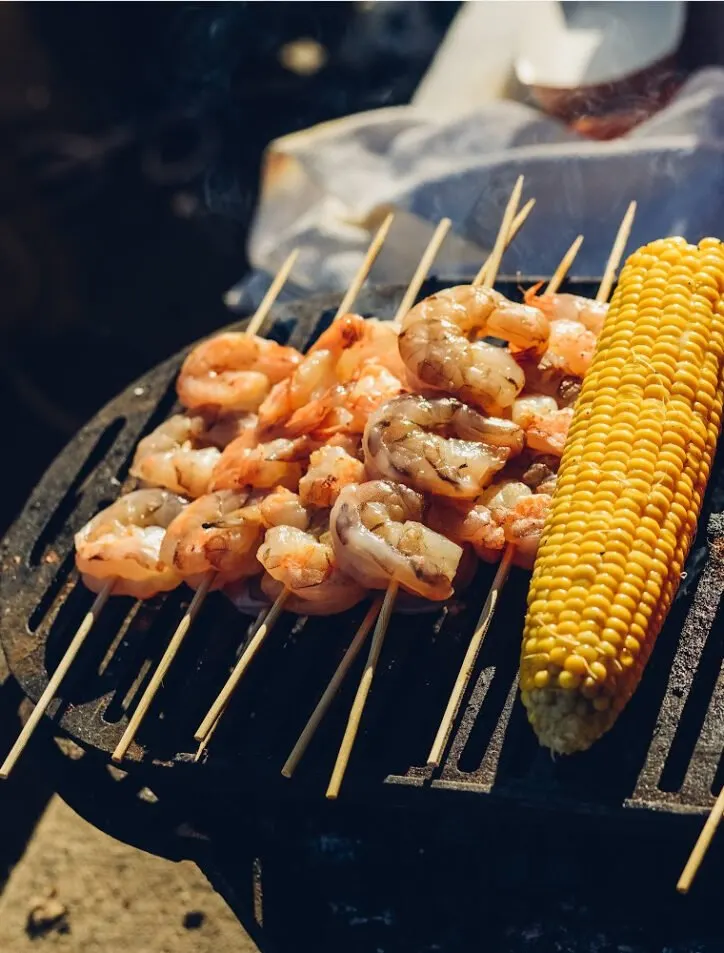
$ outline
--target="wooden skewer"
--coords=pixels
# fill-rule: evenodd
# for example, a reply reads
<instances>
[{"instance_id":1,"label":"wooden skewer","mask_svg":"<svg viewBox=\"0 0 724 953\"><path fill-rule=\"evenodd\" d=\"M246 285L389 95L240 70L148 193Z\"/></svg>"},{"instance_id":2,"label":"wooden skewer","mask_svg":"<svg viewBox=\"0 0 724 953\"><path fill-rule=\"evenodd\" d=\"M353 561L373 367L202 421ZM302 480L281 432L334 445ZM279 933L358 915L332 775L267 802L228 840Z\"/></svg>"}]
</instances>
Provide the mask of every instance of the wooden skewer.
<instances>
[{"instance_id":1,"label":"wooden skewer","mask_svg":"<svg viewBox=\"0 0 724 953\"><path fill-rule=\"evenodd\" d=\"M432 264L450 229L452 223L449 218L442 218L438 224L419 262L415 272L398 307L393 321L398 323L412 307Z\"/></svg>"},{"instance_id":2,"label":"wooden skewer","mask_svg":"<svg viewBox=\"0 0 724 953\"><path fill-rule=\"evenodd\" d=\"M159 665L130 720L122 737L112 755L112 759L118 763L122 760L131 744L162 682L166 672L177 654L216 577L216 571L208 571L195 593L187 611L182 618L173 634ZM290 274L299 253L298 249L294 249L288 256L267 291L244 332L247 337L257 333L266 318Z\"/></svg>"},{"instance_id":3,"label":"wooden skewer","mask_svg":"<svg viewBox=\"0 0 724 953\"><path fill-rule=\"evenodd\" d=\"M117 580L113 578L108 580L97 595L91 608L82 621L69 646L14 745L0 769L0 778L7 778L59 687L63 679L87 637L112 591ZM295 249L287 258L266 293L245 332L250 335L255 333L264 321L293 267L299 251ZM174 646L174 655L190 626L192 606L197 612L212 577L204 588L203 584L197 592L187 614L181 621L166 653ZM150 689L155 684L153 679L139 707L127 729L113 756L117 761L127 749L135 733L131 728L135 721L136 729L142 718L145 710L140 710ZM146 706L150 705L151 695Z\"/></svg>"},{"instance_id":4,"label":"wooden skewer","mask_svg":"<svg viewBox=\"0 0 724 953\"><path fill-rule=\"evenodd\" d=\"M230 676L201 723L194 736L199 745L196 753L195 760L199 759L217 727L229 700L244 673L260 647L271 631L282 610L285 603L291 592L285 588L273 604L240 657ZM391 212L385 219L373 238L368 250L332 320L336 321L349 311L383 245L395 216Z\"/></svg>"},{"instance_id":5,"label":"wooden skewer","mask_svg":"<svg viewBox=\"0 0 724 953\"><path fill-rule=\"evenodd\" d=\"M363 645L369 632L378 616L382 605L382 596L373 601L340 663L300 735L281 772L284 777L291 778L308 747L314 735Z\"/></svg>"},{"instance_id":6,"label":"wooden skewer","mask_svg":"<svg viewBox=\"0 0 724 953\"><path fill-rule=\"evenodd\" d=\"M91 607L84 617L69 646L37 702L28 720L20 732L11 750L0 768L0 779L7 779L60 686L62 681L81 648L112 591L116 580L111 577L97 594Z\"/></svg>"},{"instance_id":7,"label":"wooden skewer","mask_svg":"<svg viewBox=\"0 0 724 953\"><path fill-rule=\"evenodd\" d=\"M565 278L579 251L584 239L583 235L579 234L573 242L561 260L553 275L549 281L544 292L545 295L552 295L556 293Z\"/></svg>"},{"instance_id":8,"label":"wooden skewer","mask_svg":"<svg viewBox=\"0 0 724 953\"><path fill-rule=\"evenodd\" d=\"M524 175L519 175L507 204L491 255L483 265L471 284L486 287L492 287L497 276L503 254L508 242L508 237L515 218L523 187Z\"/></svg>"},{"instance_id":9,"label":"wooden skewer","mask_svg":"<svg viewBox=\"0 0 724 953\"><path fill-rule=\"evenodd\" d=\"M677 891L682 894L688 893L707 852L724 814L724 786L719 794L681 874L676 887Z\"/></svg>"},{"instance_id":10,"label":"wooden skewer","mask_svg":"<svg viewBox=\"0 0 724 953\"><path fill-rule=\"evenodd\" d=\"M214 728L242 676L262 645L283 610L285 603L290 595L290 590L284 589L277 598L259 625L240 657L221 691L214 701L194 736L196 741L205 741Z\"/></svg>"},{"instance_id":11,"label":"wooden skewer","mask_svg":"<svg viewBox=\"0 0 724 953\"><path fill-rule=\"evenodd\" d=\"M284 776L291 777L308 746L362 645L383 603L380 599L375 600L357 632L351 644L309 720L282 770ZM399 322L413 305L427 276L430 267L451 227L451 221L445 217L438 224L420 260L397 309L393 322ZM351 736L350 751L356 734L356 729ZM384 637L384 630L380 636L380 650ZM347 761L341 769L343 775Z\"/></svg>"},{"instance_id":12,"label":"wooden skewer","mask_svg":"<svg viewBox=\"0 0 724 953\"><path fill-rule=\"evenodd\" d=\"M355 698L327 792L326 797L334 800L338 795L357 734L366 701L372 682L399 586L397 580L392 580L388 586L373 638L367 663ZM523 176L519 176L505 210L493 250L490 267L483 266L474 283L494 282L502 255L514 225L523 185ZM397 311L395 321L401 320L413 304L434 257L426 252L418 266L410 286ZM448 224L443 235L447 233ZM438 228L438 232L445 221Z\"/></svg>"},{"instance_id":13,"label":"wooden skewer","mask_svg":"<svg viewBox=\"0 0 724 953\"><path fill-rule=\"evenodd\" d=\"M454 722L457 717L461 702L470 680L482 645L491 623L503 588L509 574L516 546L509 542L505 550L479 618L428 757L427 764L436 767L440 765ZM629 206L620 227L610 255L596 300L606 301L629 236L637 204L633 201ZM579 235L568 249L547 285L544 294L555 294L571 266L583 241L583 236ZM607 289L605 297L601 297L601 291Z\"/></svg>"},{"instance_id":14,"label":"wooden skewer","mask_svg":"<svg viewBox=\"0 0 724 953\"><path fill-rule=\"evenodd\" d=\"M393 580L387 589L374 632L366 665L354 701L326 794L327 799L337 799L346 770L351 752L355 742L365 705L372 683L397 593L399 584Z\"/></svg>"},{"instance_id":15,"label":"wooden skewer","mask_svg":"<svg viewBox=\"0 0 724 953\"><path fill-rule=\"evenodd\" d=\"M632 201L629 205L620 226L605 269L604 274L595 299L598 302L606 302L609 298L617 270L626 247L630 234L637 207L636 201Z\"/></svg>"},{"instance_id":16,"label":"wooden skewer","mask_svg":"<svg viewBox=\"0 0 724 953\"><path fill-rule=\"evenodd\" d=\"M215 572L208 572L195 592L189 607L176 629L164 653L125 730L112 755L112 760L117 763L121 762L134 738L171 664L178 652L187 634L194 619L201 607L215 576Z\"/></svg>"},{"instance_id":17,"label":"wooden skewer","mask_svg":"<svg viewBox=\"0 0 724 953\"><path fill-rule=\"evenodd\" d=\"M536 203L536 198L531 198L516 215L512 223L507 239L506 247L511 244L520 229L526 220ZM482 275L481 281L484 282L487 271L492 262L492 253L484 263L478 275Z\"/></svg>"},{"instance_id":18,"label":"wooden skewer","mask_svg":"<svg viewBox=\"0 0 724 953\"><path fill-rule=\"evenodd\" d=\"M386 217L375 235L357 272L346 292L336 312L333 320L336 320L349 312L358 295L387 237L394 218L394 213L390 212Z\"/></svg>"},{"instance_id":19,"label":"wooden skewer","mask_svg":"<svg viewBox=\"0 0 724 953\"><path fill-rule=\"evenodd\" d=\"M288 256L268 289L244 332L248 336L256 334L265 320L289 276L299 254L299 249L294 249Z\"/></svg>"},{"instance_id":20,"label":"wooden skewer","mask_svg":"<svg viewBox=\"0 0 724 953\"><path fill-rule=\"evenodd\" d=\"M427 759L427 765L438 767L441 761L454 722L457 716L462 698L470 680L482 645L493 617L500 595L509 572L516 547L508 545L505 550L471 639L432 746Z\"/></svg>"}]
</instances>

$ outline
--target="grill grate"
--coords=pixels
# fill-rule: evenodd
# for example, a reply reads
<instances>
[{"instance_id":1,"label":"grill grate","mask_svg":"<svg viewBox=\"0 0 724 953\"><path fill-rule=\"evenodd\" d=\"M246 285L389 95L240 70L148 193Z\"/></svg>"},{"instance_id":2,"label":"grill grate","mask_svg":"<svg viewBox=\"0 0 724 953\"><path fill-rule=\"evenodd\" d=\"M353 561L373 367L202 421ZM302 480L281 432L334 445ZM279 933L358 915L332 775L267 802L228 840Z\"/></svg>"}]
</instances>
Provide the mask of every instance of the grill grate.
<instances>
[{"instance_id":1,"label":"grill grate","mask_svg":"<svg viewBox=\"0 0 724 953\"><path fill-rule=\"evenodd\" d=\"M724 595L724 516L712 514L700 537L709 539L708 556L679 596L639 691L613 731L585 755L554 761L537 746L515 693L519 643L528 577L514 569L480 657L478 671L441 770L422 767L493 572L492 567L481 567L475 584L457 605L422 616L394 617L345 787L352 795L410 799L415 788L492 794L495 799L600 811L632 806L679 813L703 812L712 804L711 790L721 784L724 725L721 606ZM193 764L193 732L225 678L251 625L219 594L209 596L128 756L128 767L172 768L199 784L289 794L320 794L320 777L327 778L362 663L360 658L291 784L280 779L280 768L364 613L363 605L334 620L283 617L236 693L215 736L206 764ZM92 599L73 571L72 534L120 492L137 442L173 410L174 379L181 355L150 371L98 414L54 462L1 546L1 642L12 672L28 696L36 701ZM129 599L111 598L49 713L75 741L110 755L190 597L184 589L138 605ZM282 306L269 336L303 349L328 325L337 302L327 297ZM399 287L363 290L360 312L389 317L401 293ZM592 294L594 283L570 282L582 294ZM516 283L502 281L497 287L516 297ZM424 295L439 286L428 281Z\"/></svg>"}]
</instances>

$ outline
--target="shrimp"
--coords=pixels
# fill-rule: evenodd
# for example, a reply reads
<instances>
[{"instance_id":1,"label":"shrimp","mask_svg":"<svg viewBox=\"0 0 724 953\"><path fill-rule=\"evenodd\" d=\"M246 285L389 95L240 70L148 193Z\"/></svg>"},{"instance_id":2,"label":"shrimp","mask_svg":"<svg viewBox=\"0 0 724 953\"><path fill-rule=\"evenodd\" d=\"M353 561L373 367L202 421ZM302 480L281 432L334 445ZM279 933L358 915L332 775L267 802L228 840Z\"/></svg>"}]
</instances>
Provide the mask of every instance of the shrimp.
<instances>
[{"instance_id":1,"label":"shrimp","mask_svg":"<svg viewBox=\"0 0 724 953\"><path fill-rule=\"evenodd\" d=\"M293 414L284 429L285 434L292 437L307 433L317 439L326 441L336 433L362 434L370 414L385 401L401 394L404 389L403 384L381 365L370 364L364 366L357 375L344 385L338 384Z\"/></svg>"},{"instance_id":2,"label":"shrimp","mask_svg":"<svg viewBox=\"0 0 724 953\"><path fill-rule=\"evenodd\" d=\"M200 496L207 492L213 470L221 455L220 447L238 435L250 446L255 442L255 419L253 415L229 415L219 418L201 414L192 415L178 414L165 421L138 443L130 473L145 485L162 487L192 498Z\"/></svg>"},{"instance_id":3,"label":"shrimp","mask_svg":"<svg viewBox=\"0 0 724 953\"><path fill-rule=\"evenodd\" d=\"M307 353L300 364L291 375L273 386L259 408L259 426L263 433L281 425L297 411L318 398L338 383L335 373L336 355L329 351L322 350Z\"/></svg>"},{"instance_id":4,"label":"shrimp","mask_svg":"<svg viewBox=\"0 0 724 953\"><path fill-rule=\"evenodd\" d=\"M325 519L307 532L288 526L279 526L269 529L258 553L258 559L270 577L300 600L301 612L305 614L314 606L321 613L340 611L356 604L366 596L366 589L341 571L337 562ZM271 595L275 593L276 586L266 586L262 579L262 590Z\"/></svg>"},{"instance_id":5,"label":"shrimp","mask_svg":"<svg viewBox=\"0 0 724 953\"><path fill-rule=\"evenodd\" d=\"M288 377L301 362L302 356L294 349L263 338L238 332L225 332L209 339L196 346L184 361L177 382L177 392L180 402L188 408L212 407L227 411L256 411L270 390L271 386Z\"/></svg>"},{"instance_id":6,"label":"shrimp","mask_svg":"<svg viewBox=\"0 0 724 953\"><path fill-rule=\"evenodd\" d=\"M380 320L373 318L361 319L356 315L349 315L340 320L353 318L359 328L358 321L363 320L362 332L354 343L341 351L335 369L338 380L343 383L355 378L365 366L372 364L383 367L390 375L400 381L406 381L406 368L400 356L398 345L399 326L393 322Z\"/></svg>"},{"instance_id":7,"label":"shrimp","mask_svg":"<svg viewBox=\"0 0 724 953\"><path fill-rule=\"evenodd\" d=\"M211 570L217 573L213 586L217 588L229 581L258 573L259 567L256 558L257 549L263 538L265 527L261 512L259 495L247 490L241 491L223 490L207 494L190 503L169 525L161 548L161 558L191 585L198 583L203 575Z\"/></svg>"},{"instance_id":8,"label":"shrimp","mask_svg":"<svg viewBox=\"0 0 724 953\"><path fill-rule=\"evenodd\" d=\"M384 589L394 579L406 590L436 601L448 599L452 592L452 584L462 553L461 547L423 525L423 497L408 487L384 481L373 481L343 488L331 512L330 527L334 549L340 568L367 588Z\"/></svg>"},{"instance_id":9,"label":"shrimp","mask_svg":"<svg viewBox=\"0 0 724 953\"><path fill-rule=\"evenodd\" d=\"M548 342L550 326L547 317L538 309L510 302L494 290L466 285L447 289L420 302L403 319L399 342L400 355L409 373L425 385L448 393L494 414L511 405L525 383L523 372L509 350L493 346L478 339L487 336L497 336L516 348L527 352L543 350Z\"/></svg>"},{"instance_id":10,"label":"shrimp","mask_svg":"<svg viewBox=\"0 0 724 953\"><path fill-rule=\"evenodd\" d=\"M527 445L533 450L560 457L562 454L573 414L573 408L559 408L555 400L551 397L539 395L527 395L516 400L512 409L512 420L524 430Z\"/></svg>"},{"instance_id":11,"label":"shrimp","mask_svg":"<svg viewBox=\"0 0 724 953\"><path fill-rule=\"evenodd\" d=\"M549 294L537 295L541 285L540 283L527 290L524 296L525 303L538 308L544 312L551 322L563 319L578 322L598 337L601 331L609 308L608 302L601 302L578 295L568 294Z\"/></svg>"},{"instance_id":12,"label":"shrimp","mask_svg":"<svg viewBox=\"0 0 724 953\"><path fill-rule=\"evenodd\" d=\"M477 501L450 502L434 500L428 515L428 524L461 545L470 544L481 559L491 562L498 561L506 541L504 526L509 513L514 510L519 501L531 495L531 490L519 481L505 479L490 486Z\"/></svg>"},{"instance_id":13,"label":"shrimp","mask_svg":"<svg viewBox=\"0 0 724 953\"><path fill-rule=\"evenodd\" d=\"M369 419L364 436L365 460L383 477L405 483L421 492L429 492L442 496L469 499L475 498L512 455L520 453L524 444L522 429L511 421L495 418L486 418L454 398L427 399L416 395L404 395L386 403Z\"/></svg>"},{"instance_id":14,"label":"shrimp","mask_svg":"<svg viewBox=\"0 0 724 953\"><path fill-rule=\"evenodd\" d=\"M358 382L370 364L383 369L395 383L399 394L406 375L397 346L397 330L391 323L363 318L359 315L347 314L334 321L309 350L292 375L273 387L259 409L260 426L265 432L280 426L297 412L304 412L310 404L314 404L316 414L327 409L336 386Z\"/></svg>"},{"instance_id":15,"label":"shrimp","mask_svg":"<svg viewBox=\"0 0 724 953\"><path fill-rule=\"evenodd\" d=\"M233 441L223 452L214 470L210 486L210 490L237 489L247 486L262 488L281 486L296 490L314 444L306 438L299 438L295 440L280 438L250 448L243 442Z\"/></svg>"},{"instance_id":16,"label":"shrimp","mask_svg":"<svg viewBox=\"0 0 724 953\"><path fill-rule=\"evenodd\" d=\"M503 517L503 524L506 541L515 545L514 563L524 568L532 569L546 518L550 510L551 496L543 492L521 498Z\"/></svg>"},{"instance_id":17,"label":"shrimp","mask_svg":"<svg viewBox=\"0 0 724 953\"><path fill-rule=\"evenodd\" d=\"M343 487L349 484L362 482L365 478L365 465L347 452L344 448L336 446L323 446L311 454L307 472L299 482L299 492L302 504L315 508L331 508Z\"/></svg>"},{"instance_id":18,"label":"shrimp","mask_svg":"<svg viewBox=\"0 0 724 953\"><path fill-rule=\"evenodd\" d=\"M487 561L497 561L505 544L504 529L493 517L488 507L469 501L462 503L446 499L435 499L430 508L426 521L431 528L462 546L466 544L471 545L478 556Z\"/></svg>"},{"instance_id":19,"label":"shrimp","mask_svg":"<svg viewBox=\"0 0 724 953\"><path fill-rule=\"evenodd\" d=\"M309 527L310 518L309 513L298 494L293 492L286 488L278 486L272 490L265 493L260 505L262 519L266 527L285 525L294 527L300 530L305 530Z\"/></svg>"},{"instance_id":20,"label":"shrimp","mask_svg":"<svg viewBox=\"0 0 724 953\"><path fill-rule=\"evenodd\" d=\"M180 584L181 578L172 565L164 560L160 553L166 529L184 510L186 502L177 496L163 489L143 489L126 494L95 516L75 535L76 565L85 585L94 592L100 591L109 579L115 579L113 594L132 596L139 599L149 598L159 592L171 590Z\"/></svg>"}]
</instances>

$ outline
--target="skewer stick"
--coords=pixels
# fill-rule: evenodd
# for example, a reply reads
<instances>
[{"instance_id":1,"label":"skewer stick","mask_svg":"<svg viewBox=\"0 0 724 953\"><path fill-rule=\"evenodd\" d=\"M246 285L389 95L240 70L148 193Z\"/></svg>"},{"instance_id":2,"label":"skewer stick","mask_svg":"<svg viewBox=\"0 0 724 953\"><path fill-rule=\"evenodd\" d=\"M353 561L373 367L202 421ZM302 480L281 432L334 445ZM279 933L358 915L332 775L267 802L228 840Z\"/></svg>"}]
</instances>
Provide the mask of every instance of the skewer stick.
<instances>
[{"instance_id":1,"label":"skewer stick","mask_svg":"<svg viewBox=\"0 0 724 953\"><path fill-rule=\"evenodd\" d=\"M508 236L515 218L523 187L524 176L520 175L517 180L507 204L490 257L483 265L471 284L486 287L492 287L497 276L503 254L508 242Z\"/></svg>"},{"instance_id":2,"label":"skewer stick","mask_svg":"<svg viewBox=\"0 0 724 953\"><path fill-rule=\"evenodd\" d=\"M34 731L60 686L62 681L81 648L91 629L111 593L116 579L110 578L96 596L91 607L84 617L69 646L37 702L28 720L20 732L11 750L0 768L0 779L7 779L19 757L24 750Z\"/></svg>"},{"instance_id":3,"label":"skewer stick","mask_svg":"<svg viewBox=\"0 0 724 953\"><path fill-rule=\"evenodd\" d=\"M287 599L291 594L290 590L284 589L271 607L243 652L221 691L210 708L194 736L200 744L194 760L198 760L211 739L222 716L229 699L256 653L271 631ZM394 213L389 213L373 238L365 256L333 319L334 322L348 312L362 287L381 249L388 234L394 218Z\"/></svg>"},{"instance_id":4,"label":"skewer stick","mask_svg":"<svg viewBox=\"0 0 724 953\"><path fill-rule=\"evenodd\" d=\"M187 611L181 619L151 680L130 720L124 733L112 755L112 759L117 762L122 761L140 726L161 684L166 672L177 654L217 575L215 571L209 570L196 591ZM290 274L299 253L298 249L294 249L287 257L281 268L275 277L244 332L246 336L254 335L262 325Z\"/></svg>"},{"instance_id":5,"label":"skewer stick","mask_svg":"<svg viewBox=\"0 0 724 953\"><path fill-rule=\"evenodd\" d=\"M632 201L629 205L620 226L606 266L602 280L595 301L600 302L608 301L615 276L629 238L637 207L636 201Z\"/></svg>"},{"instance_id":6,"label":"skewer stick","mask_svg":"<svg viewBox=\"0 0 724 953\"><path fill-rule=\"evenodd\" d=\"M295 263L299 253L299 249L294 249L288 256L268 289L244 332L248 336L256 334L266 318L279 295Z\"/></svg>"},{"instance_id":7,"label":"skewer stick","mask_svg":"<svg viewBox=\"0 0 724 953\"><path fill-rule=\"evenodd\" d=\"M0 768L0 778L6 778L23 750L94 624L113 589L116 579L108 580L96 597L91 608L82 621L67 650L5 761ZM187 613L182 619L173 637L161 664L167 663L161 675L157 671L113 756L113 760L120 760L130 744L164 674L185 636L193 618L200 607L215 575L211 573L197 591ZM248 336L255 334L265 319L289 275L297 258L298 250L294 250L289 255L267 291L245 332ZM145 699L154 684L153 692Z\"/></svg>"},{"instance_id":8,"label":"skewer stick","mask_svg":"<svg viewBox=\"0 0 724 953\"><path fill-rule=\"evenodd\" d=\"M165 675L185 638L195 617L202 606L208 591L215 577L215 572L208 572L197 589L189 606L176 629L161 660L139 702L121 738L112 755L112 760L117 763L122 761L162 683Z\"/></svg>"},{"instance_id":9,"label":"skewer stick","mask_svg":"<svg viewBox=\"0 0 724 953\"><path fill-rule=\"evenodd\" d=\"M392 580L387 588L375 631L366 667L358 688L327 793L328 799L336 798L343 779L359 726L387 629L399 586L398 581ZM413 305L431 266L451 226L451 221L445 217L438 224L423 254L397 310L393 322L400 322ZM305 739L300 757L310 740L316 725L312 725ZM296 765L298 759L292 762L292 771ZM506 225L506 234L511 225L509 221ZM333 692L328 688L330 700Z\"/></svg>"},{"instance_id":10,"label":"skewer stick","mask_svg":"<svg viewBox=\"0 0 724 953\"><path fill-rule=\"evenodd\" d=\"M291 778L308 747L315 733L363 645L371 628L379 615L382 603L382 596L373 601L334 674L299 737L281 772L284 777Z\"/></svg>"},{"instance_id":11,"label":"skewer stick","mask_svg":"<svg viewBox=\"0 0 724 953\"><path fill-rule=\"evenodd\" d=\"M469 682L485 637L492 621L502 590L509 573L516 548L513 543L508 543L495 576L464 659L428 757L428 765L438 767L442 759L452 727L457 716L462 699ZM633 201L629 206L620 227L610 255L596 300L601 301L607 300L613 280L629 236L637 204ZM579 235L568 249L547 285L544 294L555 294L571 266L583 241L583 236Z\"/></svg>"},{"instance_id":12,"label":"skewer stick","mask_svg":"<svg viewBox=\"0 0 724 953\"><path fill-rule=\"evenodd\" d=\"M549 281L544 292L545 295L552 295L556 293L566 276L572 264L575 259L584 239L583 235L579 234L573 242L561 260L553 275Z\"/></svg>"},{"instance_id":13,"label":"skewer stick","mask_svg":"<svg viewBox=\"0 0 724 953\"><path fill-rule=\"evenodd\" d=\"M334 800L338 795L358 731L365 704L370 689L399 586L397 580L392 580L388 586L374 633L367 663L360 682L334 768L326 796ZM523 177L519 176L504 213L491 257L491 265L482 269L475 282L494 282L501 257L509 235L515 234L513 229L523 184ZM412 305L433 260L432 248L437 251L449 227L449 223L442 229L447 220L443 220L437 230L413 277L412 281L398 309L395 320L401 320ZM442 236L436 243L436 236L442 231Z\"/></svg>"},{"instance_id":14,"label":"skewer stick","mask_svg":"<svg viewBox=\"0 0 724 953\"><path fill-rule=\"evenodd\" d=\"M387 237L394 218L394 213L389 213L377 231L357 272L346 292L332 320L336 320L348 312L356 299Z\"/></svg>"},{"instance_id":15,"label":"skewer stick","mask_svg":"<svg viewBox=\"0 0 724 953\"><path fill-rule=\"evenodd\" d=\"M411 309L424 282L431 266L450 229L452 223L449 218L442 218L438 224L422 256L410 282L393 318L393 322L400 322L407 312Z\"/></svg>"},{"instance_id":16,"label":"skewer stick","mask_svg":"<svg viewBox=\"0 0 724 953\"><path fill-rule=\"evenodd\" d=\"M281 613L290 594L289 589L284 589L276 599L266 615L259 625L240 657L221 691L215 700L196 732L194 737L196 741L204 741L215 728L216 724L235 689L250 663L257 653Z\"/></svg>"},{"instance_id":17,"label":"skewer stick","mask_svg":"<svg viewBox=\"0 0 724 953\"><path fill-rule=\"evenodd\" d=\"M506 247L511 244L520 229L526 220L536 203L536 198L531 198L516 215L512 223L507 239ZM492 253L484 263L478 275L483 275L481 281L485 283L485 276L492 261Z\"/></svg>"},{"instance_id":18,"label":"skewer stick","mask_svg":"<svg viewBox=\"0 0 724 953\"><path fill-rule=\"evenodd\" d=\"M394 579L387 589L374 632L366 665L353 704L326 795L327 799L337 799L346 770L351 752L355 742L364 708L372 683L397 593L399 585Z\"/></svg>"},{"instance_id":19,"label":"skewer stick","mask_svg":"<svg viewBox=\"0 0 724 953\"><path fill-rule=\"evenodd\" d=\"M428 765L438 767L440 763L454 722L457 716L462 699L473 672L477 658L493 617L503 587L508 575L515 550L515 546L509 545L505 550L464 658L427 760Z\"/></svg>"},{"instance_id":20,"label":"skewer stick","mask_svg":"<svg viewBox=\"0 0 724 953\"><path fill-rule=\"evenodd\" d=\"M718 796L677 883L677 891L682 894L687 894L712 841L724 814L724 786Z\"/></svg>"}]
</instances>

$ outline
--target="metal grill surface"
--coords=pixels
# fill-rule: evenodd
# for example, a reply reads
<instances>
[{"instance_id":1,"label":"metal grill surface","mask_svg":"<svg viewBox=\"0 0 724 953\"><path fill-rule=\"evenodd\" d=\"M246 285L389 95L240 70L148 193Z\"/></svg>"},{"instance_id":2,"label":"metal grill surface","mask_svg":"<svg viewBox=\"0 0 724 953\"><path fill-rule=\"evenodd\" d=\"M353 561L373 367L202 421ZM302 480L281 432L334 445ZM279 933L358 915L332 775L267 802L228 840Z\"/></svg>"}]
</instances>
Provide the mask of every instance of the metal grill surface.
<instances>
[{"instance_id":1,"label":"metal grill surface","mask_svg":"<svg viewBox=\"0 0 724 953\"><path fill-rule=\"evenodd\" d=\"M696 550L706 555L691 566L641 686L612 732L586 754L554 761L536 743L517 698L516 671L528 576L515 569L486 642L444 764L435 773L422 765L493 574L485 566L459 604L427 615L394 616L345 787L350 796L406 802L430 796L488 794L493 801L606 813L632 807L682 813L706 811L721 783L724 724L721 615L724 592L724 518L712 510L711 491ZM333 619L305 619L284 615L238 689L215 736L205 763L193 764L193 732L241 650L252 620L238 614L220 593L209 596L127 758L131 769L171 769L202 786L287 796L322 794L363 661L359 660L294 779L282 781L279 769L349 642L365 610L364 605ZM52 465L3 542L0 552L0 639L12 673L27 696L36 701L92 599L73 570L73 533L122 490L136 443L174 410L174 378L183 355L178 355L144 375L91 420ZM123 597L110 600L49 714L77 743L110 755L188 601L190 592L183 589L140 605ZM330 321L338 300L325 297L279 306L266 335L304 350ZM359 302L360 313L391 317L401 288L365 289ZM519 294L516 281L500 281L498 288L512 297ZM594 283L570 282L581 294L593 293ZM431 281L422 294L437 290Z\"/></svg>"}]
</instances>

